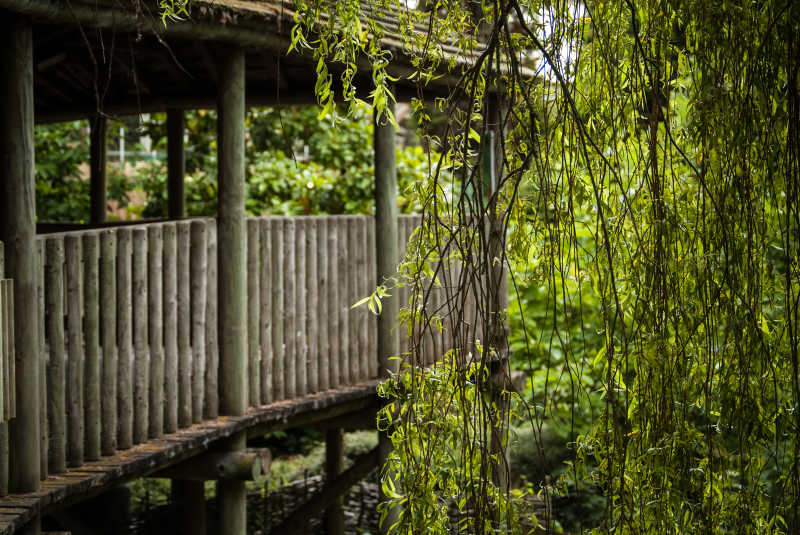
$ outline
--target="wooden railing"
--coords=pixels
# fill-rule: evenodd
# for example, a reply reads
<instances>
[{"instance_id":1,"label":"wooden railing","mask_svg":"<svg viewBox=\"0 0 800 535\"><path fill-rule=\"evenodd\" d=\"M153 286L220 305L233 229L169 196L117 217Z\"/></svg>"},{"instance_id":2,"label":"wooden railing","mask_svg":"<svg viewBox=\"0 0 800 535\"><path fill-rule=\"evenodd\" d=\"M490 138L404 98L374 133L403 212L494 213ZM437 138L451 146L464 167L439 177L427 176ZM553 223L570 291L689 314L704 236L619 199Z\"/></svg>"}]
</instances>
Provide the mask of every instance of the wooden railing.
<instances>
[{"instance_id":1,"label":"wooden railing","mask_svg":"<svg viewBox=\"0 0 800 535\"><path fill-rule=\"evenodd\" d=\"M201 421L219 415L217 312L217 231L214 219L198 219L38 235L40 262L38 293L42 364L40 416L43 474L56 474ZM376 287L374 218L364 216L333 216L325 217L260 217L247 219L248 348L249 406L258 406L376 378L378 374L376 318L364 307L351 307ZM13 360L2 368L2 416L13 417ZM398 228L401 250L420 218L401 215ZM0 491L6 488L8 449L0 443ZM429 355L442 349L442 336L430 335ZM409 289L400 289L401 304L408 303ZM408 347L409 339L403 330L401 347ZM0 442L8 435L0 422Z\"/></svg>"}]
</instances>

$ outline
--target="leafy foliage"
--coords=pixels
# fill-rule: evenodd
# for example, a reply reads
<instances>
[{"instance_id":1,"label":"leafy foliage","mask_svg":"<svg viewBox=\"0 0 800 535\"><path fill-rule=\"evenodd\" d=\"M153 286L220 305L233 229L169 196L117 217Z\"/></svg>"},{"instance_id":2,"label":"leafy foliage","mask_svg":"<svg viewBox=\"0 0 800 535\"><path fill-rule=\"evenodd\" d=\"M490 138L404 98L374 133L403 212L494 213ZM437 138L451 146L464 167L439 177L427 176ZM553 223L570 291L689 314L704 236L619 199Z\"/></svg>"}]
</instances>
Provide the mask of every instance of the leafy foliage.
<instances>
[{"instance_id":1,"label":"leafy foliage","mask_svg":"<svg viewBox=\"0 0 800 535\"><path fill-rule=\"evenodd\" d=\"M595 484L605 496L603 515L594 531L626 533L785 533L800 530L800 367L799 363L800 109L800 14L796 3L781 1L752 3L679 1L565 3L511 0L468 3L440 0L417 11L397 2L299 0L292 47L307 50L319 60L317 94L323 106L332 102L331 75L323 59L343 64L344 100L356 102L351 82L359 56L374 66L373 104L379 109L388 101L387 52L379 48L384 29L369 10L394 9L420 95L430 79L451 68L461 76L456 98L436 102L449 118L446 134L428 140L441 154L435 170L446 169L460 184L449 190L436 171L416 192L427 217L405 266L417 295L405 315L411 331L440 328L435 316L460 318L450 329L456 363L436 371L413 369L396 377L383 391L399 403L400 415L391 431L395 449L386 481L388 499L407 506L395 527L399 532L446 531L443 510L466 494L473 507L461 530L477 533L521 530L512 496L493 475L505 468L486 436L506 436L509 418L475 375L481 376L510 343L499 328L497 264L507 264L525 285L514 307L531 319L515 323L513 367L526 367L533 380L524 417L535 431L548 421L573 427L577 459L557 487L543 486L544 495L566 491L569 481ZM441 277L435 261L459 264L468 274L449 288L447 313L435 312L426 300ZM491 138L492 129L499 145L497 185L491 187ZM464 302L470 296L478 301L475 317L463 318ZM538 81L524 73L528 58L538 58ZM421 126L430 124L425 106L414 102ZM419 363L417 345L407 360Z\"/></svg>"}]
</instances>

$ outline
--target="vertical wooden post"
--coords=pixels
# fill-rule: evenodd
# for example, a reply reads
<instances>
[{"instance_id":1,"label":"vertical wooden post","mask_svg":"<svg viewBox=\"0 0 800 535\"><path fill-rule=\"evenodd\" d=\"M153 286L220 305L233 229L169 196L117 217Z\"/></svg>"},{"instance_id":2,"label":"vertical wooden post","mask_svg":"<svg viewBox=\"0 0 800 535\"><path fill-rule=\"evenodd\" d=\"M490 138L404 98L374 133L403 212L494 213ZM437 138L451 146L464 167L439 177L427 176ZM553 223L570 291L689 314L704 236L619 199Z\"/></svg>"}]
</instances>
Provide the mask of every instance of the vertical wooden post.
<instances>
[{"instance_id":1,"label":"vertical wooden post","mask_svg":"<svg viewBox=\"0 0 800 535\"><path fill-rule=\"evenodd\" d=\"M342 472L343 466L343 434L341 428L330 429L326 433L326 443L325 452L326 456L325 473L327 481L333 481ZM344 535L344 522L343 497L340 496L335 499L334 503L325 510L324 517L324 522L327 535Z\"/></svg>"},{"instance_id":2,"label":"vertical wooden post","mask_svg":"<svg viewBox=\"0 0 800 535\"><path fill-rule=\"evenodd\" d=\"M101 398L102 410L101 433L101 454L110 456L116 451L117 441L117 323L116 309L117 289L116 283L117 277L116 257L117 253L116 238L116 231L106 230L101 233L100 242L101 253L100 258L100 303L102 358L102 375ZM60 272L50 275L52 268L49 264L50 241L48 239L48 282L51 276L60 277ZM51 366L53 353L51 337ZM49 305L49 292L48 295L48 310L52 310ZM63 340L63 325L61 336ZM51 438L51 449L53 443Z\"/></svg>"},{"instance_id":3,"label":"vertical wooden post","mask_svg":"<svg viewBox=\"0 0 800 535\"><path fill-rule=\"evenodd\" d=\"M37 266L37 249L35 241L34 121L33 110L33 44L31 23L22 17L6 13L0 19L0 177L0 241L5 242L5 269L8 277L14 279L14 334L16 342L16 397L18 405L17 416L9 422L10 448L10 492L30 492L38 489L40 477L39 418L39 341L36 288Z\"/></svg>"},{"instance_id":4,"label":"vertical wooden post","mask_svg":"<svg viewBox=\"0 0 800 535\"><path fill-rule=\"evenodd\" d=\"M81 246L81 238L74 234L66 235L65 242L67 304L67 345L68 349L67 368L67 433L68 455L67 462L69 467L78 467L84 462L84 415L83 411L84 351L82 327L82 309Z\"/></svg>"},{"instance_id":5,"label":"vertical wooden post","mask_svg":"<svg viewBox=\"0 0 800 535\"><path fill-rule=\"evenodd\" d=\"M375 219L375 236L377 267L377 282L382 285L386 279L394 275L398 261L397 237L398 233L397 183L396 170L395 128L386 116L378 117L376 112L374 131L375 197L376 206ZM399 340L397 330L392 329L398 314L398 299L394 296L383 299L382 312L378 318L378 348L379 376L385 378L389 373L397 370L397 361L389 361L390 357L399 355Z\"/></svg>"},{"instance_id":6,"label":"vertical wooden post","mask_svg":"<svg viewBox=\"0 0 800 535\"><path fill-rule=\"evenodd\" d=\"M149 226L148 231L148 336L150 358L149 404L150 409L149 413L148 432L149 438L162 436L164 425L164 354L163 325L163 253L162 226Z\"/></svg>"},{"instance_id":7,"label":"vertical wooden post","mask_svg":"<svg viewBox=\"0 0 800 535\"><path fill-rule=\"evenodd\" d=\"M249 403L252 407L260 404L260 354L261 342L259 314L260 310L260 274L261 268L259 220L252 218L246 222L247 244L247 294L249 298L247 302L248 306L247 315L248 325L247 344L248 349Z\"/></svg>"},{"instance_id":8,"label":"vertical wooden post","mask_svg":"<svg viewBox=\"0 0 800 535\"><path fill-rule=\"evenodd\" d=\"M48 406L48 414L50 438L49 443L49 471L58 474L66 471L66 445L65 370L66 366L64 322L64 279L63 275L64 257L63 239L59 237L48 238L46 244L46 306L48 311L46 330L50 346L50 356L48 368L48 383L50 387Z\"/></svg>"},{"instance_id":9,"label":"vertical wooden post","mask_svg":"<svg viewBox=\"0 0 800 535\"><path fill-rule=\"evenodd\" d=\"M187 221L176 223L177 233L177 332L178 354L178 426L182 428L187 427L192 424L192 399L191 385L192 363L191 338L191 289L190 280L191 276L190 239L191 223Z\"/></svg>"},{"instance_id":10,"label":"vertical wooden post","mask_svg":"<svg viewBox=\"0 0 800 535\"><path fill-rule=\"evenodd\" d=\"M107 117L97 115L92 118L90 124L90 223L101 223L106 221L107 201L107 175L106 171L107 153L106 137L107 133Z\"/></svg>"},{"instance_id":11,"label":"vertical wooden post","mask_svg":"<svg viewBox=\"0 0 800 535\"><path fill-rule=\"evenodd\" d=\"M218 279L220 366L220 412L225 415L243 415L247 407L247 342L245 199L245 53L240 47L231 47L220 63L220 81L218 99L218 170L219 192L218 221ZM246 535L246 497L244 481L220 481L218 488L222 531L232 535ZM230 450L245 449L246 436L241 433L229 439L227 446Z\"/></svg>"},{"instance_id":12,"label":"vertical wooden post","mask_svg":"<svg viewBox=\"0 0 800 535\"><path fill-rule=\"evenodd\" d=\"M167 187L168 216L171 220L185 217L184 185L185 169L184 140L184 111L179 109L167 109L167 166L168 170Z\"/></svg>"},{"instance_id":13,"label":"vertical wooden post","mask_svg":"<svg viewBox=\"0 0 800 535\"><path fill-rule=\"evenodd\" d=\"M133 374L133 410L134 414L133 437L133 443L138 444L147 441L149 418L149 347L148 324L148 283L147 279L148 259L148 239L147 230L143 228L135 228L133 232L133 264L132 268L133 284L133 341L134 351Z\"/></svg>"},{"instance_id":14,"label":"vertical wooden post","mask_svg":"<svg viewBox=\"0 0 800 535\"><path fill-rule=\"evenodd\" d=\"M191 226L190 276L191 282L191 301L192 379L192 422L197 423L203 420L205 396L206 340L206 319L207 281L206 277L208 261L207 254L207 234L205 221L192 221Z\"/></svg>"},{"instance_id":15,"label":"vertical wooden post","mask_svg":"<svg viewBox=\"0 0 800 535\"><path fill-rule=\"evenodd\" d=\"M386 279L394 275L398 261L398 250L397 246L398 224L395 131L394 126L385 114L379 115L377 110L374 115L374 156L375 178L375 200L376 204L375 223L377 270L376 277L378 284L383 284ZM378 350L378 373L380 378L385 378L398 369L397 360L389 360L394 356L399 356L399 338L397 330L392 328L398 317L398 301L395 295L384 299L381 313L378 317L378 334L377 338ZM380 433L379 438L380 465L384 464L392 450L391 440L386 433ZM396 522L399 511L391 510L380 526L381 533L388 533L388 528ZM393 477L382 469L382 478ZM394 106L390 101L387 105L392 112Z\"/></svg>"},{"instance_id":16,"label":"vertical wooden post","mask_svg":"<svg viewBox=\"0 0 800 535\"><path fill-rule=\"evenodd\" d=\"M488 307L487 345L492 366L488 392L495 410L492 415L491 450L498 461L493 474L493 479L501 493L509 491L508 440L508 397L504 390L510 373L508 359L508 338L504 317L507 306L507 288L504 283L503 246L504 214L497 211L497 190L502 177L502 143L501 104L496 92L487 96L487 130L484 141L482 169L485 197L489 199L487 253L491 263L487 281Z\"/></svg>"},{"instance_id":17,"label":"vertical wooden post","mask_svg":"<svg viewBox=\"0 0 800 535\"><path fill-rule=\"evenodd\" d=\"M164 404L164 433L174 433L178 427L178 379L179 357L178 343L176 334L178 329L177 276L177 229L174 223L165 224L162 230L163 248L163 293L164 297L163 314L163 331L168 334L164 338L164 391L165 395Z\"/></svg>"},{"instance_id":18,"label":"vertical wooden post","mask_svg":"<svg viewBox=\"0 0 800 535\"><path fill-rule=\"evenodd\" d=\"M99 288L99 238L97 234L92 233L83 236L84 282L84 333L85 353L84 380L85 456L87 460L98 460L101 454L100 359L99 351L100 347Z\"/></svg>"}]
</instances>

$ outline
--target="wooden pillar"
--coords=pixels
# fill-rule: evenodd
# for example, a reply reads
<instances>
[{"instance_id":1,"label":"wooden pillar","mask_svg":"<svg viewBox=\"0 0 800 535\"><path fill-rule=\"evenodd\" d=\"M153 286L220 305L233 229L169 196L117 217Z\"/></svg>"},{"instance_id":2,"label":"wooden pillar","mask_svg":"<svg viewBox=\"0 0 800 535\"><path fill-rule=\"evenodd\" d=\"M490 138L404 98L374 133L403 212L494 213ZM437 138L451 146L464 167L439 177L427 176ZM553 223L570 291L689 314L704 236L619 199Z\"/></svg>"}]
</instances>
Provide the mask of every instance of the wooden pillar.
<instances>
[{"instance_id":1,"label":"wooden pillar","mask_svg":"<svg viewBox=\"0 0 800 535\"><path fill-rule=\"evenodd\" d=\"M30 492L38 490L40 477L39 404L39 388L40 382L38 302L37 294L38 252L35 240L34 122L33 103L33 44L31 23L23 17L7 13L0 13L0 240L5 243L5 269L7 276L14 279L14 290L17 416L9 422L10 446L10 492ZM39 518L32 522L30 532L38 532Z\"/></svg>"},{"instance_id":2,"label":"wooden pillar","mask_svg":"<svg viewBox=\"0 0 800 535\"><path fill-rule=\"evenodd\" d=\"M167 166L168 170L167 187L168 215L169 219L179 219L185 216L184 184L185 170L184 137L184 112L180 109L168 109L167 114Z\"/></svg>"},{"instance_id":3,"label":"wooden pillar","mask_svg":"<svg viewBox=\"0 0 800 535\"><path fill-rule=\"evenodd\" d=\"M336 428L326 431L326 445L325 452L326 456L325 467L325 473L327 482L334 481L341 473L343 469L343 434L341 428ZM327 535L344 535L344 521L343 500L343 496L338 496L332 505L325 510L324 517L325 528Z\"/></svg>"},{"instance_id":4,"label":"wooden pillar","mask_svg":"<svg viewBox=\"0 0 800 535\"><path fill-rule=\"evenodd\" d=\"M481 170L485 196L488 200L488 237L487 241L488 255L491 265L488 271L488 315L487 335L490 363L490 380L488 384L488 391L494 412L491 416L492 422L490 447L498 462L493 471L493 479L501 493L509 491L508 437L508 395L505 391L510 373L508 358L508 337L505 321L505 313L508 304L507 289L503 259L503 238L505 214L497 210L498 192L503 174L502 123L501 104L497 92L487 96L487 130L483 141Z\"/></svg>"},{"instance_id":5,"label":"wooden pillar","mask_svg":"<svg viewBox=\"0 0 800 535\"><path fill-rule=\"evenodd\" d=\"M220 414L225 415L242 415L246 411L248 398L247 365L246 256L245 211L245 55L240 47L232 47L220 56L225 58L220 63L220 84L218 98L218 170L219 192L218 221L218 291L220 364L219 371ZM244 481L219 481L218 488L222 532L232 535L246 535L246 500ZM245 449L246 436L241 433L230 439L226 445L228 450Z\"/></svg>"},{"instance_id":6,"label":"wooden pillar","mask_svg":"<svg viewBox=\"0 0 800 535\"><path fill-rule=\"evenodd\" d=\"M176 510L179 520L180 532L195 535L205 535L207 531L206 524L205 489L204 481L193 481L177 479L171 479L171 501Z\"/></svg>"},{"instance_id":7,"label":"wooden pillar","mask_svg":"<svg viewBox=\"0 0 800 535\"><path fill-rule=\"evenodd\" d=\"M106 171L107 153L106 135L108 122L106 117L98 115L91 119L90 126L90 223L101 223L106 221L107 203L107 175Z\"/></svg>"},{"instance_id":8,"label":"wooden pillar","mask_svg":"<svg viewBox=\"0 0 800 535\"><path fill-rule=\"evenodd\" d=\"M374 144L375 196L376 208L375 215L376 279L380 285L388 278L395 274L398 261L398 223L395 127L385 115L379 116L377 111L374 116ZM399 355L399 331L393 328L398 316L399 306L397 295L383 299L381 314L377 318L378 331L377 342L378 373L380 378L385 378L398 370L398 362L390 358ZM379 433L379 463L382 468L392 450L391 441L387 433ZM388 533L388 528L396 522L399 511L391 510L381 525L381 533ZM389 102L387 106L393 113L393 103ZM393 477L384 471L382 477Z\"/></svg>"}]
</instances>

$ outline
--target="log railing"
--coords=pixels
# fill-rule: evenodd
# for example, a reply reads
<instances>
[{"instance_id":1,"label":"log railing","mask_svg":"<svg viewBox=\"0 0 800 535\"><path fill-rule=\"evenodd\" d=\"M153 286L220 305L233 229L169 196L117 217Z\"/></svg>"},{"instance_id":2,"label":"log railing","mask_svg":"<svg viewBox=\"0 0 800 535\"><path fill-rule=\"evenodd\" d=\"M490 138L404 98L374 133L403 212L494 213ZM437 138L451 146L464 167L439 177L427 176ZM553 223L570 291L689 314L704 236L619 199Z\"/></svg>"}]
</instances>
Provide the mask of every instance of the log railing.
<instances>
[{"instance_id":1,"label":"log railing","mask_svg":"<svg viewBox=\"0 0 800 535\"><path fill-rule=\"evenodd\" d=\"M217 304L217 232L215 219L196 219L41 235L37 237L40 259L39 302L42 366L41 433L43 474L57 474L84 463L219 415ZM258 406L377 378L377 320L364 306L353 308L352 304L370 293L376 285L374 218L365 216L269 217L247 219L248 344L249 406ZM13 358L1 360L2 416L13 416ZM400 216L399 227L401 250L419 219L415 216ZM0 480L7 478L7 448L0 444ZM443 348L441 335L426 341L430 354ZM5 336L2 355L13 354L10 337ZM399 290L401 305L408 302L408 289ZM10 324L11 314L7 306L0 313ZM0 422L0 442L8 437ZM3 292L11 292L11 283L3 283ZM9 327L0 319L4 336ZM7 488L6 480L0 482L0 491Z\"/></svg>"}]
</instances>

